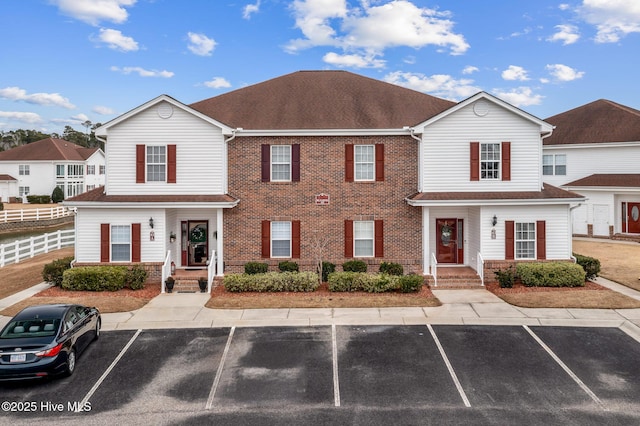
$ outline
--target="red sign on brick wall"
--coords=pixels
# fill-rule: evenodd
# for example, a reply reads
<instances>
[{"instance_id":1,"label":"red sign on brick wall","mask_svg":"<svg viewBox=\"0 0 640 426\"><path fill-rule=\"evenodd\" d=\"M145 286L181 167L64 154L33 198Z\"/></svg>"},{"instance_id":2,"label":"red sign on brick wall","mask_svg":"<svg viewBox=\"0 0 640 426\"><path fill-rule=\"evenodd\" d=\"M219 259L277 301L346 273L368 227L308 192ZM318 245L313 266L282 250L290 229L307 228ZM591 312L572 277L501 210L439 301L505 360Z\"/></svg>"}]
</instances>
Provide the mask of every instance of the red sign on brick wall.
<instances>
[{"instance_id":1,"label":"red sign on brick wall","mask_svg":"<svg viewBox=\"0 0 640 426\"><path fill-rule=\"evenodd\" d=\"M320 193L322 194L319 194L315 195L315 204L318 205L329 205L330 203L330 198L328 194Z\"/></svg>"}]
</instances>

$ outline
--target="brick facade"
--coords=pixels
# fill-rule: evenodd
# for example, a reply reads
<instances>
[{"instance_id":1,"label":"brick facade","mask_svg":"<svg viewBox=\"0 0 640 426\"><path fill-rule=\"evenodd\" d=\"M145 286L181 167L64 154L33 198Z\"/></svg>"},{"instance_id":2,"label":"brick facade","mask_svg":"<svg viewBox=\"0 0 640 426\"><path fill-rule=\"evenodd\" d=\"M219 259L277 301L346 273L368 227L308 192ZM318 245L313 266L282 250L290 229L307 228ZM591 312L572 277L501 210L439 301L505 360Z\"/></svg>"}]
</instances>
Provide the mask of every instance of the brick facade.
<instances>
[{"instance_id":1,"label":"brick facade","mask_svg":"<svg viewBox=\"0 0 640 426\"><path fill-rule=\"evenodd\" d=\"M294 137L239 137L229 142L229 194L241 200L238 205L224 213L225 245L225 273L243 272L245 263L252 261L269 262L271 270L275 270L280 259L262 259L261 254L261 224L262 220L300 221L301 238L299 259L292 259L299 264L301 270L315 270L315 258L314 241L330 238L322 259L335 263L338 271L345 260L344 220L382 220L384 229L384 256L380 258L361 258L370 264L369 271L377 271L382 261L401 263L407 273L421 273L421 209L410 206L403 200L417 190L418 164L418 143L409 136L316 136ZM261 182L261 148L262 144L277 145L300 144L300 182ZM384 144L384 182L345 182L345 148L347 144L361 145ZM331 199L329 205L315 205L315 194L327 193Z\"/></svg>"}]
</instances>

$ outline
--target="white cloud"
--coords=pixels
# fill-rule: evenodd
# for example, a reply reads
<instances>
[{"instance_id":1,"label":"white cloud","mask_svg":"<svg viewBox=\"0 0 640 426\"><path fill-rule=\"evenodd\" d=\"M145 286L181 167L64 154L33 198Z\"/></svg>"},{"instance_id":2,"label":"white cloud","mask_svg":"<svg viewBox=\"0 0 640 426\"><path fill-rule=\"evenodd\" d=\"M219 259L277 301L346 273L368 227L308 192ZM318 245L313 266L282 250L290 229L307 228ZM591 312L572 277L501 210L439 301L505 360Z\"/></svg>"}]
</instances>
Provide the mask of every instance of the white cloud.
<instances>
[{"instance_id":1,"label":"white cloud","mask_svg":"<svg viewBox=\"0 0 640 426\"><path fill-rule=\"evenodd\" d=\"M577 27L573 25L556 25L557 32L551 36L546 39L552 42L561 41L564 45L568 45L577 42L580 37L580 35Z\"/></svg>"},{"instance_id":2,"label":"white cloud","mask_svg":"<svg viewBox=\"0 0 640 426\"><path fill-rule=\"evenodd\" d=\"M115 114L115 110L109 107L103 106L99 106L99 105L92 108L92 112L93 112L100 115L110 115Z\"/></svg>"},{"instance_id":3,"label":"white cloud","mask_svg":"<svg viewBox=\"0 0 640 426\"><path fill-rule=\"evenodd\" d=\"M83 122L90 121L88 116L85 114L81 113L74 116L71 116L70 119L76 122L85 123Z\"/></svg>"},{"instance_id":4,"label":"white cloud","mask_svg":"<svg viewBox=\"0 0 640 426\"><path fill-rule=\"evenodd\" d=\"M457 80L448 75L436 75L428 76L418 73L410 73L397 71L388 74L384 77L384 81L436 96L456 101L473 95L482 90L472 84L474 80L466 79Z\"/></svg>"},{"instance_id":5,"label":"white cloud","mask_svg":"<svg viewBox=\"0 0 640 426\"><path fill-rule=\"evenodd\" d=\"M214 49L217 43L212 39L203 34L189 32L188 34L189 42L188 49L196 55L201 56L211 56L212 52Z\"/></svg>"},{"instance_id":6,"label":"white cloud","mask_svg":"<svg viewBox=\"0 0 640 426\"><path fill-rule=\"evenodd\" d=\"M473 66L467 66L463 69L462 73L466 75L472 74L473 73L479 71L479 70L477 67Z\"/></svg>"},{"instance_id":7,"label":"white cloud","mask_svg":"<svg viewBox=\"0 0 640 426\"><path fill-rule=\"evenodd\" d=\"M564 3L558 6L559 9L563 11L568 10L572 7L568 4Z\"/></svg>"},{"instance_id":8,"label":"white cloud","mask_svg":"<svg viewBox=\"0 0 640 426\"><path fill-rule=\"evenodd\" d=\"M100 34L97 41L102 42L107 44L109 48L126 52L131 51L135 51L139 50L138 44L132 37L124 36L121 31L116 30L112 29L100 29Z\"/></svg>"},{"instance_id":9,"label":"white cloud","mask_svg":"<svg viewBox=\"0 0 640 426\"><path fill-rule=\"evenodd\" d=\"M376 5L371 6L369 1L362 0L359 7L350 7L345 0L294 0L292 7L296 21L296 27L302 31L304 38L291 40L286 47L289 53L316 46L331 46L343 48L347 54L360 50L370 54L381 54L385 49L400 46L406 46L418 49L430 45L436 46L441 49L448 49L452 55L463 54L469 47L463 36L453 32L454 22L450 20L450 13L426 8L421 8L407 0L394 0L383 3L376 1Z\"/></svg>"},{"instance_id":10,"label":"white cloud","mask_svg":"<svg viewBox=\"0 0 640 426\"><path fill-rule=\"evenodd\" d=\"M339 67L364 68L380 68L384 67L386 62L383 60L375 59L375 55L370 55L348 54L341 55L334 52L329 52L323 56L323 61L329 64Z\"/></svg>"},{"instance_id":11,"label":"white cloud","mask_svg":"<svg viewBox=\"0 0 640 426\"><path fill-rule=\"evenodd\" d=\"M577 8L578 14L588 23L595 26L597 30L595 41L598 43L610 43L617 42L622 38L631 33L640 33L640 2L636 0L583 0L582 5Z\"/></svg>"},{"instance_id":12,"label":"white cloud","mask_svg":"<svg viewBox=\"0 0 640 426\"><path fill-rule=\"evenodd\" d=\"M565 82L571 81L582 78L585 73L586 72L578 71L568 66L561 64L552 64L545 67L549 72L554 79Z\"/></svg>"},{"instance_id":13,"label":"white cloud","mask_svg":"<svg viewBox=\"0 0 640 426\"><path fill-rule=\"evenodd\" d=\"M62 13L73 18L80 20L91 25L97 25L102 21L108 21L116 23L124 23L128 18L128 13L125 7L130 7L134 5L137 0L51 0L52 3L57 6Z\"/></svg>"},{"instance_id":14,"label":"white cloud","mask_svg":"<svg viewBox=\"0 0 640 426\"><path fill-rule=\"evenodd\" d=\"M41 122L42 120L38 114L30 112L18 112L4 111L0 111L0 118L3 118L32 124Z\"/></svg>"},{"instance_id":15,"label":"white cloud","mask_svg":"<svg viewBox=\"0 0 640 426\"><path fill-rule=\"evenodd\" d=\"M222 77L214 77L213 79L204 83L205 86L207 87L216 89L221 88L227 88L231 87L231 83L224 78Z\"/></svg>"},{"instance_id":16,"label":"white cloud","mask_svg":"<svg viewBox=\"0 0 640 426\"><path fill-rule=\"evenodd\" d=\"M8 87L0 90L0 98L16 101L21 101L33 104L47 106L57 106L69 109L74 109L76 106L70 103L69 99L64 97L57 93L38 93L28 94L25 90L18 87Z\"/></svg>"},{"instance_id":17,"label":"white cloud","mask_svg":"<svg viewBox=\"0 0 640 426\"><path fill-rule=\"evenodd\" d=\"M126 75L133 73L137 73L140 77L155 77L170 78L174 76L174 73L166 70L161 71L153 70L147 70L143 68L139 67L126 67L120 68L116 66L112 66L110 69L115 72L119 72Z\"/></svg>"},{"instance_id":18,"label":"white cloud","mask_svg":"<svg viewBox=\"0 0 640 426\"><path fill-rule=\"evenodd\" d=\"M250 19L252 14L257 13L258 13L260 8L261 2L260 0L256 0L258 1L254 4L247 4L243 9L243 18L248 20L249 19Z\"/></svg>"},{"instance_id":19,"label":"white cloud","mask_svg":"<svg viewBox=\"0 0 640 426\"><path fill-rule=\"evenodd\" d=\"M510 65L507 69L503 71L501 75L504 80L508 80L512 81L516 80L521 81L525 81L530 80L525 69L519 66Z\"/></svg>"},{"instance_id":20,"label":"white cloud","mask_svg":"<svg viewBox=\"0 0 640 426\"><path fill-rule=\"evenodd\" d=\"M532 89L528 87L520 87L506 91L498 89L494 89L494 94L501 99L517 107L535 105L539 105L544 97L538 94L534 94Z\"/></svg>"}]
</instances>

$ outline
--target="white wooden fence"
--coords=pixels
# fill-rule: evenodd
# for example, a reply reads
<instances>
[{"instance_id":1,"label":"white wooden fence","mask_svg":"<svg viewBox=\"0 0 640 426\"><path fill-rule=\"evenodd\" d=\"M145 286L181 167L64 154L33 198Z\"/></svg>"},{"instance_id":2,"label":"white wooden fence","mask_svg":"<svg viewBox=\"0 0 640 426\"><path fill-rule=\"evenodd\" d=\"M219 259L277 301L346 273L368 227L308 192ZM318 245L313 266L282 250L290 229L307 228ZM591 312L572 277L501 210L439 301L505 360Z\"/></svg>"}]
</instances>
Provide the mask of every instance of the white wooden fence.
<instances>
[{"instance_id":1,"label":"white wooden fence","mask_svg":"<svg viewBox=\"0 0 640 426\"><path fill-rule=\"evenodd\" d=\"M58 207L53 207L29 209L9 210L11 209L0 211L0 223L17 222L56 219L68 216L74 213L65 207L57 206Z\"/></svg>"},{"instance_id":2,"label":"white wooden fence","mask_svg":"<svg viewBox=\"0 0 640 426\"><path fill-rule=\"evenodd\" d=\"M32 258L36 255L46 253L50 251L60 249L65 247L74 246L75 242L75 229L70 229L66 230L61 230L54 232L32 237L10 243L0 245L0 268L11 263L18 263L22 260L28 258Z\"/></svg>"}]
</instances>

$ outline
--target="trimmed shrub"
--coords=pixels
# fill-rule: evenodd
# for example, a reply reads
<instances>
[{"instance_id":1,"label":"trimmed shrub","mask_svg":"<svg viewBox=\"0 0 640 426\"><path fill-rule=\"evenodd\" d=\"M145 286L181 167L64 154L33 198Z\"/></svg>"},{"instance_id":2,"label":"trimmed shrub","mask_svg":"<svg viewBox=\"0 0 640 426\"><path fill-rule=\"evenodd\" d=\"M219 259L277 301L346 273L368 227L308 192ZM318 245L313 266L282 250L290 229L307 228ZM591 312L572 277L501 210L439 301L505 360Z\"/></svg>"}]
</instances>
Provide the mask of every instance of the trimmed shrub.
<instances>
[{"instance_id":1,"label":"trimmed shrub","mask_svg":"<svg viewBox=\"0 0 640 426\"><path fill-rule=\"evenodd\" d=\"M399 277L398 282L398 287L401 292L405 293L414 292L418 292L422 288L424 281L424 277L420 275L416 274L410 274L404 275Z\"/></svg>"},{"instance_id":2,"label":"trimmed shrub","mask_svg":"<svg viewBox=\"0 0 640 426\"><path fill-rule=\"evenodd\" d=\"M28 195L27 198L28 203L33 204L47 204L51 203L51 197L48 195Z\"/></svg>"},{"instance_id":3,"label":"trimmed shrub","mask_svg":"<svg viewBox=\"0 0 640 426\"><path fill-rule=\"evenodd\" d=\"M124 288L127 274L127 267L123 266L87 266L68 269L64 272L61 287L66 290L87 291L116 291Z\"/></svg>"},{"instance_id":4,"label":"trimmed shrub","mask_svg":"<svg viewBox=\"0 0 640 426\"><path fill-rule=\"evenodd\" d=\"M125 286L133 290L143 289L148 274L146 270L140 265L135 265L128 269L125 278Z\"/></svg>"},{"instance_id":5,"label":"trimmed shrub","mask_svg":"<svg viewBox=\"0 0 640 426\"><path fill-rule=\"evenodd\" d=\"M329 274L335 272L336 266L334 263L323 261L322 264L322 282L327 282Z\"/></svg>"},{"instance_id":6,"label":"trimmed shrub","mask_svg":"<svg viewBox=\"0 0 640 426\"><path fill-rule=\"evenodd\" d=\"M64 192L60 187L56 186L53 191L51 197L52 202L57 203L64 201Z\"/></svg>"},{"instance_id":7,"label":"trimmed shrub","mask_svg":"<svg viewBox=\"0 0 640 426\"><path fill-rule=\"evenodd\" d=\"M280 261L278 265L278 269L282 272L297 272L299 271L299 267L297 263L292 261Z\"/></svg>"},{"instance_id":8,"label":"trimmed shrub","mask_svg":"<svg viewBox=\"0 0 640 426\"><path fill-rule=\"evenodd\" d=\"M597 277L601 269L601 265L599 260L595 258L574 253L572 254L576 259L577 263L583 268L586 274L586 279L591 280Z\"/></svg>"},{"instance_id":9,"label":"trimmed shrub","mask_svg":"<svg viewBox=\"0 0 640 426\"><path fill-rule=\"evenodd\" d=\"M390 262L382 262L380 265L379 272L391 275L395 275L402 276L404 272L403 270L403 266L401 264Z\"/></svg>"},{"instance_id":10,"label":"trimmed shrub","mask_svg":"<svg viewBox=\"0 0 640 426\"><path fill-rule=\"evenodd\" d=\"M364 261L360 260L352 260L350 261L344 262L342 266L344 272L367 272L367 265Z\"/></svg>"},{"instance_id":11,"label":"trimmed shrub","mask_svg":"<svg viewBox=\"0 0 640 426\"><path fill-rule=\"evenodd\" d=\"M512 288L514 284L515 280L515 274L512 265L508 269L504 270L498 270L493 272L501 288Z\"/></svg>"},{"instance_id":12,"label":"trimmed shrub","mask_svg":"<svg viewBox=\"0 0 640 426\"><path fill-rule=\"evenodd\" d=\"M267 263L255 262L249 262L244 265L245 274L255 274L266 273L268 270L268 265Z\"/></svg>"},{"instance_id":13,"label":"trimmed shrub","mask_svg":"<svg viewBox=\"0 0 640 426\"><path fill-rule=\"evenodd\" d=\"M328 280L328 287L331 292L341 292L360 291L374 293L393 291L399 289L399 278L401 277L385 274L370 274L362 272L335 272L329 275Z\"/></svg>"},{"instance_id":14,"label":"trimmed shrub","mask_svg":"<svg viewBox=\"0 0 640 426\"><path fill-rule=\"evenodd\" d=\"M63 278L64 271L71 268L71 263L74 259L73 255L59 259L57 259L45 265L43 269L42 276L43 280L52 284L55 286L60 286L62 282Z\"/></svg>"},{"instance_id":15,"label":"trimmed shrub","mask_svg":"<svg viewBox=\"0 0 640 426\"><path fill-rule=\"evenodd\" d=\"M521 263L516 266L516 274L525 286L546 287L575 287L584 286L585 278L586 274L580 265L567 262L544 262L540 263Z\"/></svg>"},{"instance_id":16,"label":"trimmed shrub","mask_svg":"<svg viewBox=\"0 0 640 426\"><path fill-rule=\"evenodd\" d=\"M231 292L308 292L315 291L318 287L318 275L311 272L268 272L257 274L229 274L224 276L223 283L225 290Z\"/></svg>"}]
</instances>

